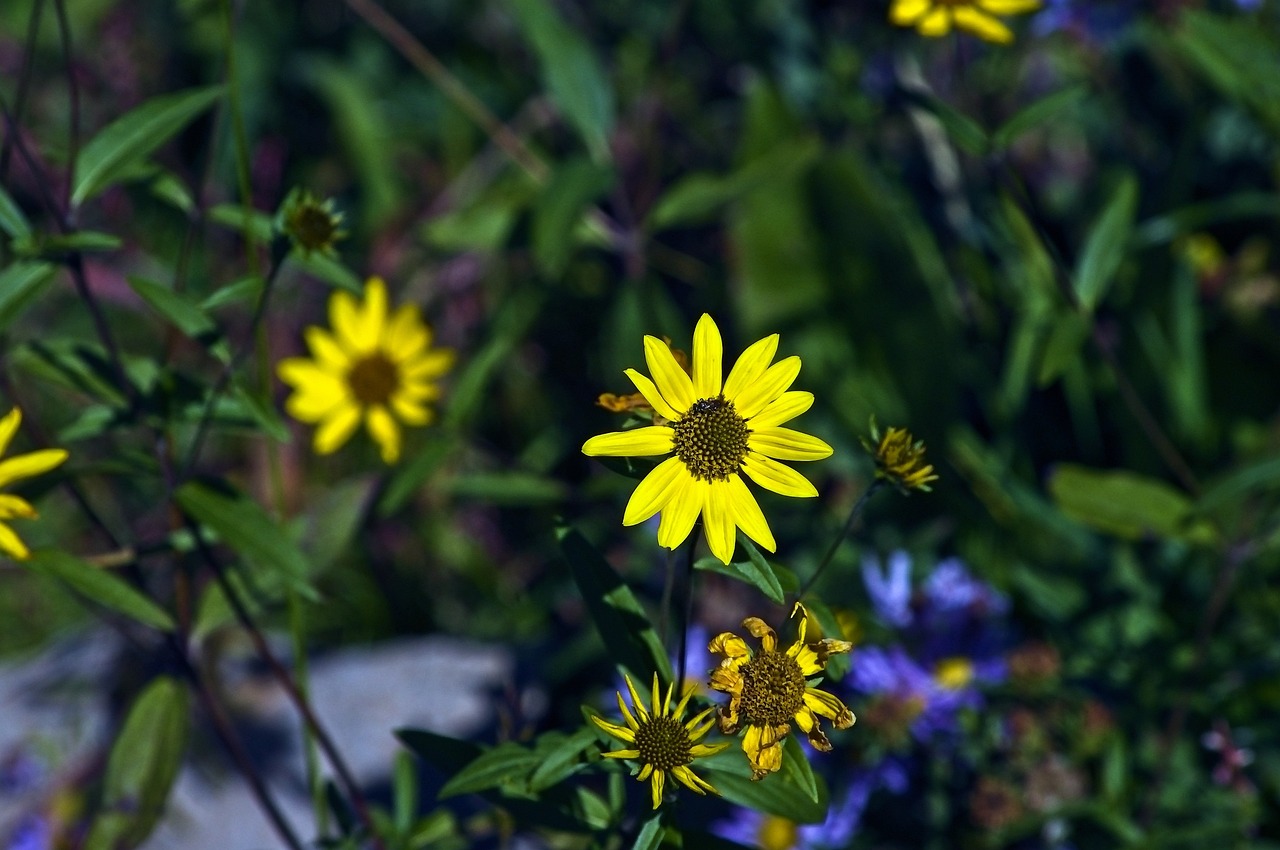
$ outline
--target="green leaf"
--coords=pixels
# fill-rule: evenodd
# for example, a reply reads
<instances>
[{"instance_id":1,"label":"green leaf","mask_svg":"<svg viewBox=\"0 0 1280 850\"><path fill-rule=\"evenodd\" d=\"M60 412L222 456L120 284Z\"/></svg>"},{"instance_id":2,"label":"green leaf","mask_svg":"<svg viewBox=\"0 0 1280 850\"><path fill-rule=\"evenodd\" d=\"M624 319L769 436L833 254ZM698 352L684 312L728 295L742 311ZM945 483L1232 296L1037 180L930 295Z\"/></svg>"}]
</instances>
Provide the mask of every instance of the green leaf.
<instances>
[{"instance_id":1,"label":"green leaf","mask_svg":"<svg viewBox=\"0 0 1280 850\"><path fill-rule=\"evenodd\" d=\"M1202 543L1213 543L1217 534L1207 522L1193 522L1191 499L1165 482L1127 471L1102 471L1063 463L1054 470L1048 482L1048 489L1054 501L1064 514L1099 531L1127 539L1141 539L1151 535Z\"/></svg>"},{"instance_id":2,"label":"green leaf","mask_svg":"<svg viewBox=\"0 0 1280 850\"><path fill-rule=\"evenodd\" d=\"M695 561L694 569L716 572L745 582L757 588L766 596L777 604L782 604L784 600L783 590L772 566L746 536L739 532L738 543L748 555L748 560L744 562L733 562L726 565L714 557L705 557Z\"/></svg>"},{"instance_id":3,"label":"green leaf","mask_svg":"<svg viewBox=\"0 0 1280 850\"><path fill-rule=\"evenodd\" d=\"M905 90L906 100L932 114L941 124L955 144L969 153L978 156L986 155L990 147L990 142L984 129L974 120L953 107L944 100L925 90Z\"/></svg>"},{"instance_id":4,"label":"green leaf","mask_svg":"<svg viewBox=\"0 0 1280 850\"><path fill-rule=\"evenodd\" d=\"M781 770L760 781L751 781L749 765L740 747L734 745L691 766L718 790L727 801L758 811L779 816L801 823L820 823L826 818L828 805L826 784L813 773L808 761L793 732L785 742Z\"/></svg>"},{"instance_id":5,"label":"green leaf","mask_svg":"<svg viewBox=\"0 0 1280 850\"><path fill-rule=\"evenodd\" d=\"M70 254L81 253L110 252L118 249L124 244L121 239L111 234L94 231L78 231L67 234L55 234L33 233L15 241L13 246L15 253L26 257L37 258L56 258Z\"/></svg>"},{"instance_id":6,"label":"green leaf","mask_svg":"<svg viewBox=\"0 0 1280 850\"><path fill-rule=\"evenodd\" d=\"M277 442L285 444L291 441L289 428L271 404L241 384L239 379L233 379L231 391L223 401L236 408L259 426L270 437Z\"/></svg>"},{"instance_id":7,"label":"green leaf","mask_svg":"<svg viewBox=\"0 0 1280 850\"><path fill-rule=\"evenodd\" d=\"M136 621L163 631L173 631L176 627L170 615L147 596L116 575L59 550L41 549L32 552L30 559L18 563L31 571L54 577L64 582L89 600L126 616Z\"/></svg>"},{"instance_id":8,"label":"green leaf","mask_svg":"<svg viewBox=\"0 0 1280 850\"><path fill-rule=\"evenodd\" d=\"M469 764L475 761L484 751L479 745L424 730L404 728L394 731L395 736L412 752L445 774L452 775L457 773Z\"/></svg>"},{"instance_id":9,"label":"green leaf","mask_svg":"<svg viewBox=\"0 0 1280 850\"><path fill-rule=\"evenodd\" d=\"M220 98L223 90L222 86L212 86L151 99L105 127L84 146L76 160L73 183L72 206L77 207L109 186L122 173L131 169L168 141Z\"/></svg>"},{"instance_id":10,"label":"green leaf","mask_svg":"<svg viewBox=\"0 0 1280 850\"><path fill-rule=\"evenodd\" d=\"M168 796L179 769L186 745L189 711L186 691L178 681L168 677L158 677L147 687L134 704L112 749L107 765L102 802L85 844L86 850L114 850L120 846L135 847L147 839L163 813Z\"/></svg>"},{"instance_id":11,"label":"green leaf","mask_svg":"<svg viewBox=\"0 0 1280 850\"><path fill-rule=\"evenodd\" d=\"M186 336L196 341L217 333L217 326L201 307L182 294L176 292L168 286L136 276L128 275L126 279L130 287L151 307L163 317L167 319ZM224 356L219 358L224 360L228 354L225 344L220 344Z\"/></svg>"},{"instance_id":12,"label":"green leaf","mask_svg":"<svg viewBox=\"0 0 1280 850\"><path fill-rule=\"evenodd\" d=\"M16 240L31 234L30 224L13 198L4 188L0 185L0 229Z\"/></svg>"},{"instance_id":13,"label":"green leaf","mask_svg":"<svg viewBox=\"0 0 1280 850\"><path fill-rule=\"evenodd\" d=\"M264 288L264 282L260 276L250 276L233 282L218 289L201 302L200 307L207 312L229 304L254 304Z\"/></svg>"},{"instance_id":14,"label":"green leaf","mask_svg":"<svg viewBox=\"0 0 1280 850\"><path fill-rule=\"evenodd\" d=\"M410 458L395 471L380 498L377 507L378 516L385 518L395 513L418 491L438 468L449 458L453 456L458 447L458 442L452 437L437 434L430 443Z\"/></svg>"},{"instance_id":15,"label":"green leaf","mask_svg":"<svg viewBox=\"0 0 1280 850\"><path fill-rule=\"evenodd\" d=\"M610 169L579 158L557 166L550 181L542 191L533 207L532 234L533 256L541 271L549 277L557 277L562 274L578 243L577 230L584 220L583 214L593 202L612 187L616 176Z\"/></svg>"},{"instance_id":16,"label":"green leaf","mask_svg":"<svg viewBox=\"0 0 1280 850\"><path fill-rule=\"evenodd\" d=\"M443 423L449 430L462 431L486 407L487 399L485 394L489 381L508 364L513 351L539 317L546 295L539 289L523 285L514 291L503 302L487 333L487 342L472 356L466 359L455 377L449 404L443 414Z\"/></svg>"},{"instance_id":17,"label":"green leaf","mask_svg":"<svg viewBox=\"0 0 1280 850\"><path fill-rule=\"evenodd\" d=\"M556 503L567 498L567 489L562 482L529 472L512 471L498 472L469 473L455 477L448 484L448 490L456 498L479 500L496 505L522 505Z\"/></svg>"},{"instance_id":18,"label":"green leaf","mask_svg":"<svg viewBox=\"0 0 1280 850\"><path fill-rule=\"evenodd\" d=\"M1088 92L1085 86L1077 85L1049 95L1024 108L993 132L991 136L992 146L997 149L1005 148L1026 131L1048 119L1056 113L1083 100Z\"/></svg>"},{"instance_id":19,"label":"green leaf","mask_svg":"<svg viewBox=\"0 0 1280 850\"><path fill-rule=\"evenodd\" d=\"M657 850L665 837L666 831L662 823L662 813L658 812L651 817L645 823L632 846L632 850Z\"/></svg>"},{"instance_id":20,"label":"green leaf","mask_svg":"<svg viewBox=\"0 0 1280 850\"><path fill-rule=\"evenodd\" d=\"M1073 312L1063 312L1054 318L1040 356L1040 362L1036 378L1037 386L1045 387L1054 381L1075 362L1079 360L1081 348L1090 333L1090 321L1085 317Z\"/></svg>"},{"instance_id":21,"label":"green leaf","mask_svg":"<svg viewBox=\"0 0 1280 850\"><path fill-rule=\"evenodd\" d=\"M441 800L461 794L478 792L508 784L526 781L531 772L538 766L542 759L539 754L513 742L506 742L486 751L451 777L441 789L436 798Z\"/></svg>"},{"instance_id":22,"label":"green leaf","mask_svg":"<svg viewBox=\"0 0 1280 850\"><path fill-rule=\"evenodd\" d=\"M250 239L260 244L268 244L276 237L274 221L270 214L235 204L219 204L210 209L206 215L209 221L240 233L247 233Z\"/></svg>"},{"instance_id":23,"label":"green leaf","mask_svg":"<svg viewBox=\"0 0 1280 850\"><path fill-rule=\"evenodd\" d=\"M531 43L537 56L545 85L567 120L582 137L593 158L599 163L610 160L609 139L614 123L614 98L607 77L587 41L563 22L551 4L543 0L512 0L507 6L513 13L526 39Z\"/></svg>"},{"instance_id":24,"label":"green leaf","mask_svg":"<svg viewBox=\"0 0 1280 850\"><path fill-rule=\"evenodd\" d=\"M1133 224L1138 202L1138 182L1130 173L1122 179L1088 236L1076 269L1073 286L1078 302L1085 311L1092 312L1102 300L1122 262Z\"/></svg>"},{"instance_id":25,"label":"green leaf","mask_svg":"<svg viewBox=\"0 0 1280 850\"><path fill-rule=\"evenodd\" d=\"M288 587L313 602L320 598L307 582L309 565L304 554L295 542L267 516L259 504L248 498L218 491L198 482L188 482L177 490L174 497L181 509L197 521L215 532L223 542L245 558L283 580Z\"/></svg>"},{"instance_id":26,"label":"green leaf","mask_svg":"<svg viewBox=\"0 0 1280 850\"><path fill-rule=\"evenodd\" d=\"M530 784L533 791L537 792L556 784L581 768L582 763L580 758L583 752L597 740L594 728L583 727L572 735L563 737L545 750L540 745L538 751L540 762L530 779ZM550 736L544 735L544 739Z\"/></svg>"},{"instance_id":27,"label":"green leaf","mask_svg":"<svg viewBox=\"0 0 1280 850\"><path fill-rule=\"evenodd\" d=\"M1169 242L1185 234L1208 228L1220 223L1248 220L1274 220L1280 216L1280 194L1251 191L1242 192L1189 205L1147 219L1137 226L1134 232L1133 242L1136 247L1148 247Z\"/></svg>"},{"instance_id":28,"label":"green leaf","mask_svg":"<svg viewBox=\"0 0 1280 850\"><path fill-rule=\"evenodd\" d=\"M0 271L0 332L5 331L43 290L53 276L57 267L50 263L21 261L15 263Z\"/></svg>"},{"instance_id":29,"label":"green leaf","mask_svg":"<svg viewBox=\"0 0 1280 850\"><path fill-rule=\"evenodd\" d=\"M558 539L575 581L611 660L627 668L642 684L650 682L655 670L664 682L672 682L673 675L667 654L643 609L630 589L593 546L577 531L563 527L557 530Z\"/></svg>"},{"instance_id":30,"label":"green leaf","mask_svg":"<svg viewBox=\"0 0 1280 850\"><path fill-rule=\"evenodd\" d=\"M364 290L363 280L338 260L327 255L315 253L307 256L295 251L291 256L291 262L301 270L336 288L345 290L361 296Z\"/></svg>"},{"instance_id":31,"label":"green leaf","mask_svg":"<svg viewBox=\"0 0 1280 850\"><path fill-rule=\"evenodd\" d=\"M1273 455L1245 462L1207 482L1202 496L1196 506L1199 512L1208 512L1229 505L1233 505L1244 497L1273 491L1280 488L1280 455Z\"/></svg>"},{"instance_id":32,"label":"green leaf","mask_svg":"<svg viewBox=\"0 0 1280 850\"><path fill-rule=\"evenodd\" d=\"M394 761L393 779L393 820L397 834L405 836L412 828L419 797L416 766L411 756L403 751L397 751Z\"/></svg>"}]
</instances>

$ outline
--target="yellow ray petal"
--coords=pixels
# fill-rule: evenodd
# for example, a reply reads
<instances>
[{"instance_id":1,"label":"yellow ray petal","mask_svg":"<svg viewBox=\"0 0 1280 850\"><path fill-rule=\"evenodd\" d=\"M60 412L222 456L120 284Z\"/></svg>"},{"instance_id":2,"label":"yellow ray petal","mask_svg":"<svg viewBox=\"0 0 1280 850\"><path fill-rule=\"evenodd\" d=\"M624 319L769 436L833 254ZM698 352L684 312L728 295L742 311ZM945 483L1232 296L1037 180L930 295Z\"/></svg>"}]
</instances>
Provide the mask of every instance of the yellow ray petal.
<instances>
[{"instance_id":1,"label":"yellow ray petal","mask_svg":"<svg viewBox=\"0 0 1280 850\"><path fill-rule=\"evenodd\" d=\"M386 323L388 301L386 285L382 278L372 277L365 282L364 299L358 311L358 322L356 332L361 343L366 351L377 347L383 336L383 329Z\"/></svg>"},{"instance_id":2,"label":"yellow ray petal","mask_svg":"<svg viewBox=\"0 0 1280 850\"><path fill-rule=\"evenodd\" d=\"M452 349L444 348L436 348L399 364L405 380L428 380L442 376L452 368L456 359L456 354Z\"/></svg>"},{"instance_id":3,"label":"yellow ray petal","mask_svg":"<svg viewBox=\"0 0 1280 850\"><path fill-rule=\"evenodd\" d=\"M657 387L672 408L682 413L690 408L695 400L691 379L677 363L668 345L660 339L652 336L644 336L645 358Z\"/></svg>"},{"instance_id":4,"label":"yellow ray petal","mask_svg":"<svg viewBox=\"0 0 1280 850\"><path fill-rule=\"evenodd\" d=\"M776 544L770 528L755 498L739 474L730 475L727 481L731 505L731 510L735 523L751 539L763 548L770 552L776 551Z\"/></svg>"},{"instance_id":5,"label":"yellow ray petal","mask_svg":"<svg viewBox=\"0 0 1280 850\"><path fill-rule=\"evenodd\" d=\"M770 773L775 772L781 767L782 749L778 742L789 730L789 724L781 724L777 727L769 725L752 725L748 727L743 739L742 747L748 758L753 772L752 780L758 780Z\"/></svg>"},{"instance_id":6,"label":"yellow ray petal","mask_svg":"<svg viewBox=\"0 0 1280 850\"><path fill-rule=\"evenodd\" d=\"M752 653L745 641L737 635L731 632L722 632L710 640L708 644L708 651L714 654L724 655L727 659L734 659L745 663L751 659Z\"/></svg>"},{"instance_id":7,"label":"yellow ray petal","mask_svg":"<svg viewBox=\"0 0 1280 850\"><path fill-rule=\"evenodd\" d=\"M335 374L344 374L349 368L351 364L351 358L342 348L333 334L323 328L315 326L309 326L304 331L304 336L309 350L318 365L325 370Z\"/></svg>"},{"instance_id":8,"label":"yellow ray petal","mask_svg":"<svg viewBox=\"0 0 1280 850\"><path fill-rule=\"evenodd\" d=\"M22 418L21 410L15 407L0 420L0 455L3 455L8 449L10 442L20 426Z\"/></svg>"},{"instance_id":9,"label":"yellow ray petal","mask_svg":"<svg viewBox=\"0 0 1280 850\"><path fill-rule=\"evenodd\" d=\"M754 382L745 388L733 399L738 415L748 420L760 413L768 404L781 396L795 380L801 367L800 358L793 355L777 362L771 366Z\"/></svg>"},{"instance_id":10,"label":"yellow ray petal","mask_svg":"<svg viewBox=\"0 0 1280 850\"><path fill-rule=\"evenodd\" d=\"M659 545L673 550L681 545L689 535L698 516L703 511L706 500L708 487L706 482L684 475L677 478L677 485L662 512L657 536Z\"/></svg>"},{"instance_id":11,"label":"yellow ray petal","mask_svg":"<svg viewBox=\"0 0 1280 850\"><path fill-rule=\"evenodd\" d=\"M752 429L772 427L784 424L807 411L813 405L814 397L811 392L803 391L788 391L770 403L758 414L750 420L749 425Z\"/></svg>"},{"instance_id":12,"label":"yellow ray petal","mask_svg":"<svg viewBox=\"0 0 1280 850\"><path fill-rule=\"evenodd\" d=\"M816 488L807 479L791 468L758 453L750 453L742 465L742 471L760 486L783 495L798 497L814 497L818 495Z\"/></svg>"},{"instance_id":13,"label":"yellow ray petal","mask_svg":"<svg viewBox=\"0 0 1280 850\"><path fill-rule=\"evenodd\" d=\"M651 783L653 808L656 810L660 805L662 801L665 777L665 771L660 769L655 769L650 779Z\"/></svg>"},{"instance_id":14,"label":"yellow ray petal","mask_svg":"<svg viewBox=\"0 0 1280 850\"><path fill-rule=\"evenodd\" d=\"M950 31L952 20L949 7L939 7L930 12L917 23L917 30L923 35L930 37L940 37L945 35Z\"/></svg>"},{"instance_id":15,"label":"yellow ray petal","mask_svg":"<svg viewBox=\"0 0 1280 850\"><path fill-rule=\"evenodd\" d=\"M603 758L626 759L638 759L640 755L638 749L624 749L601 754Z\"/></svg>"},{"instance_id":16,"label":"yellow ray petal","mask_svg":"<svg viewBox=\"0 0 1280 850\"><path fill-rule=\"evenodd\" d=\"M391 407L396 416L407 425L419 427L429 424L434 418L433 412L428 408L411 399L405 392L397 392L390 400Z\"/></svg>"},{"instance_id":17,"label":"yellow ray petal","mask_svg":"<svg viewBox=\"0 0 1280 850\"><path fill-rule=\"evenodd\" d=\"M722 361L723 351L721 335L715 323L709 315L704 313L699 320L695 329L692 352L693 392L696 399L716 398L721 392L723 373Z\"/></svg>"},{"instance_id":18,"label":"yellow ray petal","mask_svg":"<svg viewBox=\"0 0 1280 850\"><path fill-rule=\"evenodd\" d=\"M843 729L853 725L855 718L853 714L839 698L827 692L813 688L807 688L803 698L806 706L816 714L830 718L836 728Z\"/></svg>"},{"instance_id":19,"label":"yellow ray petal","mask_svg":"<svg viewBox=\"0 0 1280 850\"><path fill-rule=\"evenodd\" d=\"M671 771L675 779L691 790L701 795L706 795L703 786L707 784L701 780L685 766L675 766Z\"/></svg>"},{"instance_id":20,"label":"yellow ray petal","mask_svg":"<svg viewBox=\"0 0 1280 850\"><path fill-rule=\"evenodd\" d=\"M334 452L349 439L359 425L361 417L361 409L355 405L346 405L337 408L331 416L319 425L313 439L314 450L323 456Z\"/></svg>"},{"instance_id":21,"label":"yellow ray petal","mask_svg":"<svg viewBox=\"0 0 1280 850\"><path fill-rule=\"evenodd\" d=\"M7 524L0 522L0 551L17 560L26 560L30 554L28 548L18 536Z\"/></svg>"},{"instance_id":22,"label":"yellow ray petal","mask_svg":"<svg viewBox=\"0 0 1280 850\"><path fill-rule=\"evenodd\" d=\"M912 25L929 10L932 0L895 0L890 12L890 20L896 25Z\"/></svg>"},{"instance_id":23,"label":"yellow ray petal","mask_svg":"<svg viewBox=\"0 0 1280 850\"><path fill-rule=\"evenodd\" d=\"M1040 0L976 0L976 5L981 9L987 12L999 15L1006 15L1021 14L1039 9L1042 5Z\"/></svg>"},{"instance_id":24,"label":"yellow ray petal","mask_svg":"<svg viewBox=\"0 0 1280 850\"><path fill-rule=\"evenodd\" d=\"M1012 31L999 20L973 7L963 6L953 9L955 25L959 28L990 42L1004 44L1011 43L1014 39Z\"/></svg>"},{"instance_id":25,"label":"yellow ray petal","mask_svg":"<svg viewBox=\"0 0 1280 850\"><path fill-rule=\"evenodd\" d=\"M68 451L61 449L44 449L19 455L0 461L0 487L4 487L14 481L42 474L62 464L68 458Z\"/></svg>"},{"instance_id":26,"label":"yellow ray petal","mask_svg":"<svg viewBox=\"0 0 1280 850\"><path fill-rule=\"evenodd\" d=\"M734 402L737 408L737 396L753 384L764 374L777 350L780 338L778 334L772 334L752 344L739 357L724 384L723 392L727 400ZM740 408L737 412L742 416Z\"/></svg>"},{"instance_id":27,"label":"yellow ray petal","mask_svg":"<svg viewBox=\"0 0 1280 850\"><path fill-rule=\"evenodd\" d=\"M714 744L696 744L691 748L690 753L691 757L695 759L710 756L718 753L731 746L731 742L722 742Z\"/></svg>"},{"instance_id":28,"label":"yellow ray petal","mask_svg":"<svg viewBox=\"0 0 1280 850\"><path fill-rule=\"evenodd\" d=\"M349 356L365 353L375 345L377 340L362 340L359 335L360 327L360 310L352 294L344 290L335 290L329 299L329 310L330 324L340 345Z\"/></svg>"},{"instance_id":29,"label":"yellow ray petal","mask_svg":"<svg viewBox=\"0 0 1280 850\"><path fill-rule=\"evenodd\" d=\"M633 492L624 511L623 526L631 526L647 520L660 511L667 505L677 489L684 485L681 479L688 479L684 464L674 456L665 460L647 474Z\"/></svg>"},{"instance_id":30,"label":"yellow ray petal","mask_svg":"<svg viewBox=\"0 0 1280 850\"><path fill-rule=\"evenodd\" d=\"M421 315L417 307L411 304L404 304L395 310L382 332L382 345L394 361L403 362L415 357L428 346L431 338L430 332L421 319Z\"/></svg>"},{"instance_id":31,"label":"yellow ray petal","mask_svg":"<svg viewBox=\"0 0 1280 850\"><path fill-rule=\"evenodd\" d=\"M673 449L674 430L667 426L647 426L626 431L612 432L595 436L586 441L582 447L582 452L589 456L649 456L670 453Z\"/></svg>"},{"instance_id":32,"label":"yellow ray petal","mask_svg":"<svg viewBox=\"0 0 1280 850\"><path fill-rule=\"evenodd\" d=\"M38 514L32 505L24 499L18 496L10 494L0 494L0 520L6 520L14 518L32 519L37 518Z\"/></svg>"},{"instance_id":33,"label":"yellow ray petal","mask_svg":"<svg viewBox=\"0 0 1280 850\"><path fill-rule=\"evenodd\" d=\"M388 464L393 464L399 460L401 445L401 435L399 426L385 406L378 405L369 409L366 420L366 425L369 435L379 447L382 460Z\"/></svg>"},{"instance_id":34,"label":"yellow ray petal","mask_svg":"<svg viewBox=\"0 0 1280 850\"><path fill-rule=\"evenodd\" d=\"M624 674L624 679L627 686L636 715L641 723L649 721L650 715L638 694L632 681L629 676Z\"/></svg>"},{"instance_id":35,"label":"yellow ray petal","mask_svg":"<svg viewBox=\"0 0 1280 850\"><path fill-rule=\"evenodd\" d=\"M708 545L713 555L726 564L730 563L735 549L735 523L732 511L729 486L727 481L714 481L707 484L706 501L703 507L704 529Z\"/></svg>"},{"instance_id":36,"label":"yellow ray petal","mask_svg":"<svg viewBox=\"0 0 1280 850\"><path fill-rule=\"evenodd\" d=\"M668 420L678 420L681 415L662 395L655 384L647 377L635 369L626 369L625 373L657 414Z\"/></svg>"},{"instance_id":37,"label":"yellow ray petal","mask_svg":"<svg viewBox=\"0 0 1280 850\"><path fill-rule=\"evenodd\" d=\"M633 732L639 730L639 724L627 706L620 691L616 693L617 703L627 725Z\"/></svg>"},{"instance_id":38,"label":"yellow ray petal","mask_svg":"<svg viewBox=\"0 0 1280 850\"><path fill-rule=\"evenodd\" d=\"M742 622L743 627L759 640L764 651L769 653L777 650L777 635L773 628L760 618L754 617L747 617Z\"/></svg>"},{"instance_id":39,"label":"yellow ray petal","mask_svg":"<svg viewBox=\"0 0 1280 850\"><path fill-rule=\"evenodd\" d=\"M627 743L635 743L635 737L634 732L628 727L612 723L599 716L592 715L591 718L596 725L608 734L615 738L623 741Z\"/></svg>"},{"instance_id":40,"label":"yellow ray petal","mask_svg":"<svg viewBox=\"0 0 1280 850\"><path fill-rule=\"evenodd\" d=\"M775 459L808 461L826 458L832 454L832 447L820 439L788 428L776 427L757 428L753 426L748 439L748 446L752 450Z\"/></svg>"}]
</instances>

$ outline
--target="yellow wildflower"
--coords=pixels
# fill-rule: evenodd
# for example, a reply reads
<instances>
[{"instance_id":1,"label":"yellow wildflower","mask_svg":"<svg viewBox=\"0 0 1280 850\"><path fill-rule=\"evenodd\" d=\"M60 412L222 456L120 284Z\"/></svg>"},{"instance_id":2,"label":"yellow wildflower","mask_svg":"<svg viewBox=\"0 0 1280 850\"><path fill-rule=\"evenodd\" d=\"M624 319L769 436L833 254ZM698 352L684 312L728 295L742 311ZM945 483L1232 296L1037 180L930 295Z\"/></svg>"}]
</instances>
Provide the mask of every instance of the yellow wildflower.
<instances>
[{"instance_id":1,"label":"yellow wildflower","mask_svg":"<svg viewBox=\"0 0 1280 850\"><path fill-rule=\"evenodd\" d=\"M930 492L929 482L938 480L933 466L925 463L925 446L923 441L915 440L910 432L903 428L890 428L881 435L873 417L870 427L872 442L862 441L865 449L874 456L877 477L891 482L904 492L913 489Z\"/></svg>"},{"instance_id":2,"label":"yellow wildflower","mask_svg":"<svg viewBox=\"0 0 1280 850\"><path fill-rule=\"evenodd\" d=\"M320 202L308 190L295 189L289 194L281 208L278 218L278 229L287 236L295 247L305 256L314 252L331 256L336 255L335 243L348 235L341 228L343 214L334 211L332 198Z\"/></svg>"},{"instance_id":3,"label":"yellow wildflower","mask_svg":"<svg viewBox=\"0 0 1280 850\"><path fill-rule=\"evenodd\" d=\"M61 449L44 449L11 457L0 461L0 487L4 487L16 481L44 473L62 464L68 458L68 451ZM24 560L30 556L29 550L7 522L14 518L29 519L37 518L38 514L32 505L21 497L7 493L0 493L0 551L15 559ZM7 450L21 423L22 415L20 409L15 408L0 420L0 457Z\"/></svg>"},{"instance_id":4,"label":"yellow wildflower","mask_svg":"<svg viewBox=\"0 0 1280 850\"><path fill-rule=\"evenodd\" d=\"M1012 42L1014 37L1012 31L994 16L1026 13L1041 8L1041 0L893 0L889 18L896 25L915 27L920 34L930 37L943 37L954 27L990 42L1005 44Z\"/></svg>"}]
</instances>

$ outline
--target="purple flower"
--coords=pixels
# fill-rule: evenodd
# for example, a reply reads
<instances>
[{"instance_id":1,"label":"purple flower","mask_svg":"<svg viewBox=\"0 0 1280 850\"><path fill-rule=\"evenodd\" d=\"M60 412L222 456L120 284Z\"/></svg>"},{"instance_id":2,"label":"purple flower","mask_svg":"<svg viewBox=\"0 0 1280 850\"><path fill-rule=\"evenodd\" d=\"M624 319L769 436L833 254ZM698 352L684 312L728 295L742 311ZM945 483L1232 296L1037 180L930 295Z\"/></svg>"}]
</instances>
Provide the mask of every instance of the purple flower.
<instances>
[{"instance_id":1,"label":"purple flower","mask_svg":"<svg viewBox=\"0 0 1280 850\"><path fill-rule=\"evenodd\" d=\"M52 844L52 829L48 819L42 815L30 813L22 818L10 836L6 845L6 850L49 850Z\"/></svg>"},{"instance_id":2,"label":"purple flower","mask_svg":"<svg viewBox=\"0 0 1280 850\"><path fill-rule=\"evenodd\" d=\"M882 573L879 562L873 558L865 558L862 565L863 581L878 617L887 625L897 628L904 628L912 623L912 613L910 608L911 592L911 564L909 556L904 551L895 551L889 556L887 576Z\"/></svg>"},{"instance_id":3,"label":"purple flower","mask_svg":"<svg viewBox=\"0 0 1280 850\"><path fill-rule=\"evenodd\" d=\"M1004 614L1008 608L1007 600L987 584L971 575L966 566L958 559L952 558L939 562L925 583L924 592L927 603L937 612L948 613L957 611L984 614Z\"/></svg>"},{"instance_id":4,"label":"purple flower","mask_svg":"<svg viewBox=\"0 0 1280 850\"><path fill-rule=\"evenodd\" d=\"M965 658L946 659L931 671L920 664L901 647L896 646L891 648L867 647L854 654L848 681L853 690L871 697L887 697L897 704L903 720L914 737L923 742L955 732L960 710L980 708L983 703L982 695L974 685L976 668Z\"/></svg>"},{"instance_id":5,"label":"purple flower","mask_svg":"<svg viewBox=\"0 0 1280 850\"><path fill-rule=\"evenodd\" d=\"M33 788L40 782L45 773L45 767L41 761L25 751L19 749L10 753L0 765L0 794L9 795L20 795Z\"/></svg>"}]
</instances>

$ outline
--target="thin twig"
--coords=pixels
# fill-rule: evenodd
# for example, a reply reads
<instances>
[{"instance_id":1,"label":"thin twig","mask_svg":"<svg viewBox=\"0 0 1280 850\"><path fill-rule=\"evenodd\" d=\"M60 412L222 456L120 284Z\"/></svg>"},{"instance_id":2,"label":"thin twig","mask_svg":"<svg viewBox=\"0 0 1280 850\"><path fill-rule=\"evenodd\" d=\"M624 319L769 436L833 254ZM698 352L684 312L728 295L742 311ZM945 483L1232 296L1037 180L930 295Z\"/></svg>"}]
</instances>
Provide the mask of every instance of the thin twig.
<instances>
[{"instance_id":1,"label":"thin twig","mask_svg":"<svg viewBox=\"0 0 1280 850\"><path fill-rule=\"evenodd\" d=\"M37 0L32 4L24 46L23 66L21 70L14 101L14 124L19 123L25 109L26 101L33 75L35 49L45 0ZM5 184L11 154L14 149L12 136L8 132L0 146L0 185Z\"/></svg>"},{"instance_id":2,"label":"thin twig","mask_svg":"<svg viewBox=\"0 0 1280 850\"><path fill-rule=\"evenodd\" d=\"M876 478L855 503L850 512L838 536L834 539L814 572L798 591L796 601L802 601L833 559L840 546L850 533L872 495L879 490L883 483L882 479Z\"/></svg>"},{"instance_id":3,"label":"thin twig","mask_svg":"<svg viewBox=\"0 0 1280 850\"><path fill-rule=\"evenodd\" d=\"M65 7L65 0L54 0L54 5L66 74L69 99L69 129L64 204L70 221L74 226L75 210L71 203L76 164L79 152L81 133L80 95L78 82L76 78L70 28Z\"/></svg>"}]
</instances>

